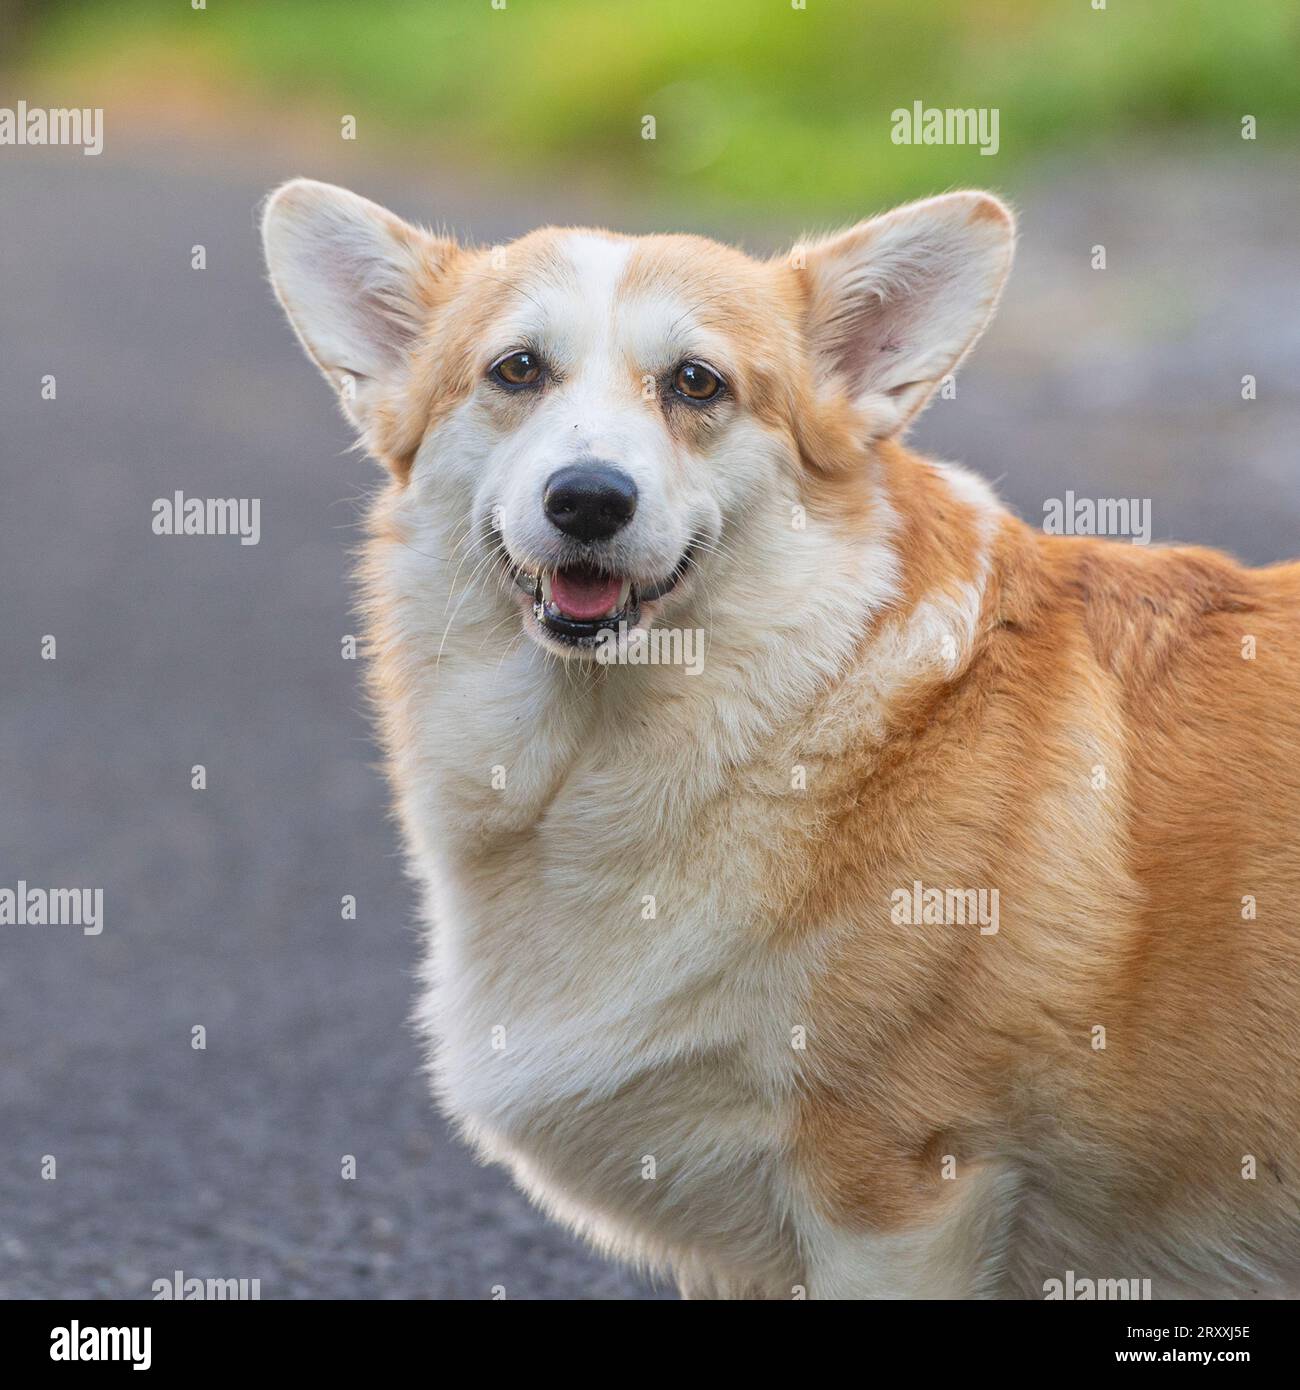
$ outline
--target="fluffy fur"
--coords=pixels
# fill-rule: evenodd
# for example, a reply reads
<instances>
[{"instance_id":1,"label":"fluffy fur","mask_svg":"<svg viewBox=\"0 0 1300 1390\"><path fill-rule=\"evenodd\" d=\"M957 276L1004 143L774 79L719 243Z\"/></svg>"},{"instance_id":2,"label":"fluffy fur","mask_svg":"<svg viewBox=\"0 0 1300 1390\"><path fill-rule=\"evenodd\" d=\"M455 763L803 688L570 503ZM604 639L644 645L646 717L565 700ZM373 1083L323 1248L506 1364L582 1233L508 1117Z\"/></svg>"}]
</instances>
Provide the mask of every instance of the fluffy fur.
<instances>
[{"instance_id":1,"label":"fluffy fur","mask_svg":"<svg viewBox=\"0 0 1300 1390\"><path fill-rule=\"evenodd\" d=\"M483 1155L506 1164L537 1202L606 1251L673 1274L688 1296L811 1297L1041 1296L1050 1278L1150 1278L1156 1296L1284 1294L1300 1275L1300 849L1300 566L1251 571L1214 552L1046 537L1015 520L974 476L909 454L900 434L988 322L1010 264L1011 214L992 196L960 193L913 205L765 263L703 239L544 229L506 247L470 249L423 232L343 190L295 180L269 201L264 229L270 275L295 328L391 479L373 508L364 572L375 694L412 865L424 890L429 962L420 1010L439 1100ZM609 563L649 578L697 544L687 580L646 612L646 624L704 629L705 669L600 664L550 645L511 580L512 565L549 564L555 550L539 501L546 474L579 455L614 459L635 477L642 502ZM890 903L911 885L999 891L999 927L898 924ZM684 356L719 367L729 388L709 409L682 408L661 385ZM492 360L525 344L553 369L540 391L507 393L491 385Z\"/></svg>"}]
</instances>

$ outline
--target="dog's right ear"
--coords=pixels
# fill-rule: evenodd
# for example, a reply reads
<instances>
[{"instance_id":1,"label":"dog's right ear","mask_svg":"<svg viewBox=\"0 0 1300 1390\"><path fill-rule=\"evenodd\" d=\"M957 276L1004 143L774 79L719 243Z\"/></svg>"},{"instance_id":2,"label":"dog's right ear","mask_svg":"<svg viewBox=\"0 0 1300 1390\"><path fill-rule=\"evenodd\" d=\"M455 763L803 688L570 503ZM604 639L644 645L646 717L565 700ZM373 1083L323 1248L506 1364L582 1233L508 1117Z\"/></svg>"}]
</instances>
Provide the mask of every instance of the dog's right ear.
<instances>
[{"instance_id":1,"label":"dog's right ear","mask_svg":"<svg viewBox=\"0 0 1300 1390\"><path fill-rule=\"evenodd\" d=\"M1010 267L1014 244L1014 218L1006 205L989 193L971 191L950 193L904 206L807 248L799 281L806 307L805 329L821 383L844 392L863 411L873 438L899 435L971 348L991 318Z\"/></svg>"},{"instance_id":2,"label":"dog's right ear","mask_svg":"<svg viewBox=\"0 0 1300 1390\"><path fill-rule=\"evenodd\" d=\"M267 202L262 222L264 252L272 284L302 345L338 392L344 410L376 453L385 448L377 436L385 419L392 421L394 394L404 381L411 353L427 328L436 301L438 281L458 251L454 242L437 238L347 190L313 180L296 179L280 187Z\"/></svg>"}]
</instances>

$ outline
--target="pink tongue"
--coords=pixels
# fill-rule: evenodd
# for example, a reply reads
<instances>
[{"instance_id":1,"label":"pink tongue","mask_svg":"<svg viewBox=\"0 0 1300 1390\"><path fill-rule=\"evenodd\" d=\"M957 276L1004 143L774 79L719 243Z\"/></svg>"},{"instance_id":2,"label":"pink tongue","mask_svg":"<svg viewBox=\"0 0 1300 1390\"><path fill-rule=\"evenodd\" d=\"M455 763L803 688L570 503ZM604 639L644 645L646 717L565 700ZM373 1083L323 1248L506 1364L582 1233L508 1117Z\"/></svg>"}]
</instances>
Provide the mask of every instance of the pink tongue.
<instances>
[{"instance_id":1,"label":"pink tongue","mask_svg":"<svg viewBox=\"0 0 1300 1390\"><path fill-rule=\"evenodd\" d=\"M551 584L551 597L563 617L579 621L589 621L605 616L617 602L621 587L620 579L580 570L559 570L553 574Z\"/></svg>"}]
</instances>

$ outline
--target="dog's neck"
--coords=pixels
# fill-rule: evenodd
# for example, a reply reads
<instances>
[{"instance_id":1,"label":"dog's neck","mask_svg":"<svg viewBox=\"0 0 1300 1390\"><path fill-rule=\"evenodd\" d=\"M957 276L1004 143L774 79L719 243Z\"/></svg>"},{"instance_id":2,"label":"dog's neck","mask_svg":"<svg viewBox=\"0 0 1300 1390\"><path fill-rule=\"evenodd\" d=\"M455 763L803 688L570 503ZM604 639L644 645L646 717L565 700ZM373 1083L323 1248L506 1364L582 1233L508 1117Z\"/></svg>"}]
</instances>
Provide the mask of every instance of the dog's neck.
<instances>
[{"instance_id":1,"label":"dog's neck","mask_svg":"<svg viewBox=\"0 0 1300 1390\"><path fill-rule=\"evenodd\" d=\"M662 803L687 816L747 765L764 765L771 776L797 760L837 701L865 705L884 738L887 705L902 689L951 677L967 661L982 609L992 531L1005 515L979 480L887 445L872 454L870 476L828 484L792 525L790 504L774 497L747 520L744 545L729 543L703 567L688 603L664 621L701 629L704 645L698 672L677 664L601 665L561 661L509 629L498 599L459 589L424 554L441 543L436 535L411 536L401 525L402 498L390 497L392 527L378 517L367 572L389 621L372 627L380 701L399 779L415 764L433 766L444 795L442 824L481 843L536 827L557 795L586 781L615 807L622 797ZM519 795L488 791L495 777ZM837 507L855 509L847 522Z\"/></svg>"}]
</instances>

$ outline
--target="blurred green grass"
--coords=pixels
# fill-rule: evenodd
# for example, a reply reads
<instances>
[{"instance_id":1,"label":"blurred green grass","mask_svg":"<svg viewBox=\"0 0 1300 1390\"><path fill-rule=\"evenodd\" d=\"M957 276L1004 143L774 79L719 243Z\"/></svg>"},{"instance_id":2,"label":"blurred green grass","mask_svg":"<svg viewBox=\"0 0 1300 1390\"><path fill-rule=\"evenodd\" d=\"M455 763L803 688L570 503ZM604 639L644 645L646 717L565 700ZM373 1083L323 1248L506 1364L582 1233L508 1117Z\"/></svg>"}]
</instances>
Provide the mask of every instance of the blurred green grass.
<instances>
[{"instance_id":1,"label":"blurred green grass","mask_svg":"<svg viewBox=\"0 0 1300 1390\"><path fill-rule=\"evenodd\" d=\"M365 132L449 155L498 175L552 179L576 170L654 196L734 207L792 205L816 217L857 214L864 204L974 181L1009 188L1027 161L1043 154L1194 130L1202 142L1241 152L1240 117L1256 116L1262 142L1293 141L1300 124L1300 4L1295 0L1112 0L1099 12L1086 0L811 0L804 10L782 0L513 0L501 11L486 0L216 0L197 13L183 0L119 0L112 5L65 2L31 10L24 64L44 77L101 72L132 80L147 100L150 75L174 63L278 108L354 114ZM998 107L1002 148L990 159L973 147L894 145L889 113L919 100L931 107ZM645 115L656 117L656 140L641 139Z\"/></svg>"}]
</instances>

